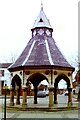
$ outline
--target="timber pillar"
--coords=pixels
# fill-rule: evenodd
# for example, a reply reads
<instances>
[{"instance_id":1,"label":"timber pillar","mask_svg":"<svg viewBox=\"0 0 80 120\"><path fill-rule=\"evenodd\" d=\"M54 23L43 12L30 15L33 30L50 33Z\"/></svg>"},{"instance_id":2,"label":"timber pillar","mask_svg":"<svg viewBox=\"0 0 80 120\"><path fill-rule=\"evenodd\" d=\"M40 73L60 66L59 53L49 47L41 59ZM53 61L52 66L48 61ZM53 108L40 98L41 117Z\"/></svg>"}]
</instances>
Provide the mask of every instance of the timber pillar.
<instances>
[{"instance_id":1,"label":"timber pillar","mask_svg":"<svg viewBox=\"0 0 80 120\"><path fill-rule=\"evenodd\" d=\"M34 86L34 104L37 104L37 86Z\"/></svg>"},{"instance_id":2,"label":"timber pillar","mask_svg":"<svg viewBox=\"0 0 80 120\"><path fill-rule=\"evenodd\" d=\"M23 87L23 100L22 105L23 107L27 107L27 87Z\"/></svg>"},{"instance_id":3,"label":"timber pillar","mask_svg":"<svg viewBox=\"0 0 80 120\"><path fill-rule=\"evenodd\" d=\"M20 103L20 95L19 86L16 86L16 105L19 105Z\"/></svg>"},{"instance_id":4,"label":"timber pillar","mask_svg":"<svg viewBox=\"0 0 80 120\"><path fill-rule=\"evenodd\" d=\"M49 87L48 90L49 88L49 107L53 107L54 106L53 97L53 87Z\"/></svg>"},{"instance_id":5,"label":"timber pillar","mask_svg":"<svg viewBox=\"0 0 80 120\"><path fill-rule=\"evenodd\" d=\"M71 106L72 104L72 88L68 88L68 106Z\"/></svg>"},{"instance_id":6,"label":"timber pillar","mask_svg":"<svg viewBox=\"0 0 80 120\"><path fill-rule=\"evenodd\" d=\"M78 86L78 92L77 101L79 101L80 103L80 83Z\"/></svg>"},{"instance_id":7,"label":"timber pillar","mask_svg":"<svg viewBox=\"0 0 80 120\"><path fill-rule=\"evenodd\" d=\"M14 106L14 89L12 87L10 90L10 106Z\"/></svg>"},{"instance_id":8,"label":"timber pillar","mask_svg":"<svg viewBox=\"0 0 80 120\"><path fill-rule=\"evenodd\" d=\"M54 88L54 104L58 104L57 98L58 90L57 88Z\"/></svg>"}]
</instances>

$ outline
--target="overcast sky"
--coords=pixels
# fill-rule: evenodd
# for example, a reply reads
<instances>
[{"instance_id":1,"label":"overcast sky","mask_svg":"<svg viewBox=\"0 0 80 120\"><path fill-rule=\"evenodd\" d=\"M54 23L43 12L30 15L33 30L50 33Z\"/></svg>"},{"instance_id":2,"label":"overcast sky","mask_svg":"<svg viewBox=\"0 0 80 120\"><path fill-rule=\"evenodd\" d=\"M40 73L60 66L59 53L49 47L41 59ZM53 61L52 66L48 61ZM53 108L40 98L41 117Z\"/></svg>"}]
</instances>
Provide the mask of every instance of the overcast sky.
<instances>
[{"instance_id":1,"label":"overcast sky","mask_svg":"<svg viewBox=\"0 0 80 120\"><path fill-rule=\"evenodd\" d=\"M4 60L9 60L11 54L15 54L15 55L19 56L27 44L31 37L31 29L40 11L41 7L41 0L0 0L0 62L7 62ZM72 60L76 58L78 51L78 1L80 0L43 0L43 8L45 13L47 17L50 21L50 23L53 28L53 37L55 40L58 46L64 55L67 59L67 60L71 62Z\"/></svg>"}]
</instances>

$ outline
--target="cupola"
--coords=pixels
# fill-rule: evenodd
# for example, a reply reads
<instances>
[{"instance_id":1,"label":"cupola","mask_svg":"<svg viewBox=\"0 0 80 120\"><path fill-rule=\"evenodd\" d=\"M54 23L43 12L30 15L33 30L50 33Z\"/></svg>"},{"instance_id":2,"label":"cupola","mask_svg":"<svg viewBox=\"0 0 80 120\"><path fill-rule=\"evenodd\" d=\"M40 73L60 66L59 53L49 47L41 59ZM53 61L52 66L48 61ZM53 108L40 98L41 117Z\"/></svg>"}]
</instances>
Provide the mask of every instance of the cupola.
<instances>
[{"instance_id":1,"label":"cupola","mask_svg":"<svg viewBox=\"0 0 80 120\"><path fill-rule=\"evenodd\" d=\"M32 30L32 37L36 36L37 35L43 35L52 36L53 29L50 24L50 23L45 14L43 8L43 6L41 6L41 9L39 14L35 22L34 23L34 24L31 30Z\"/></svg>"}]
</instances>

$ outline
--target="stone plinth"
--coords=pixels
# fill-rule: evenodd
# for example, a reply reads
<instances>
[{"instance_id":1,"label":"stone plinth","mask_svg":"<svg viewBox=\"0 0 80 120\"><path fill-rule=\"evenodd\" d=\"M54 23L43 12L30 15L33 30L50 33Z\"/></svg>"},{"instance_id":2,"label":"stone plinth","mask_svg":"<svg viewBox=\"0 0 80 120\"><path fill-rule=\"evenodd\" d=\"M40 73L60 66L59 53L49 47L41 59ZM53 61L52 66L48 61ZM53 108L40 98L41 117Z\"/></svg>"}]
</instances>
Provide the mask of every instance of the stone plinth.
<instances>
[{"instance_id":1,"label":"stone plinth","mask_svg":"<svg viewBox=\"0 0 80 120\"><path fill-rule=\"evenodd\" d=\"M23 107L27 107L27 87L23 87L23 100L22 105Z\"/></svg>"},{"instance_id":2,"label":"stone plinth","mask_svg":"<svg viewBox=\"0 0 80 120\"><path fill-rule=\"evenodd\" d=\"M12 87L10 90L10 106L14 106L14 91Z\"/></svg>"},{"instance_id":3,"label":"stone plinth","mask_svg":"<svg viewBox=\"0 0 80 120\"><path fill-rule=\"evenodd\" d=\"M47 88L49 89L49 107L53 107L54 106L53 99L53 89L55 88L52 87Z\"/></svg>"}]
</instances>

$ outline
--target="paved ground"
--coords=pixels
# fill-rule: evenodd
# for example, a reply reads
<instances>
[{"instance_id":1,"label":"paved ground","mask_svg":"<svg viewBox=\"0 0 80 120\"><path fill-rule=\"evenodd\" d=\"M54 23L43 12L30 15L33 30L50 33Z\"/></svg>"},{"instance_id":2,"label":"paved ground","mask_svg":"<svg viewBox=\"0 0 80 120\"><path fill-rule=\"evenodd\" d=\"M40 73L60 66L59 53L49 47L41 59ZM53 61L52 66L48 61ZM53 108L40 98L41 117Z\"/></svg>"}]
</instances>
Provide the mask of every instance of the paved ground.
<instances>
[{"instance_id":1,"label":"paved ground","mask_svg":"<svg viewBox=\"0 0 80 120\"><path fill-rule=\"evenodd\" d=\"M78 110L69 110L71 111L66 111L52 112L48 112L34 111L26 111L22 112L24 111L20 111L14 112L16 111L12 112L8 112L7 114L7 118L78 118ZM1 118L4 118L4 114L2 113L0 114Z\"/></svg>"},{"instance_id":2,"label":"paved ground","mask_svg":"<svg viewBox=\"0 0 80 120\"><path fill-rule=\"evenodd\" d=\"M7 118L78 118L79 114L79 110L75 109L77 110L72 110L62 111L64 110L52 112L40 111L33 111L35 110L31 111L26 110L28 111L18 111L13 109L11 110L7 110ZM27 100L28 104L28 107L32 107L35 108L40 107L44 107L44 108L48 107L48 97L44 98L38 98L38 104L36 105L33 104L34 99L32 98L34 97L28 97L28 102ZM67 103L68 97L63 95L58 95L58 99L59 105L58 103L57 107L66 107L67 105ZM0 118L4 118L4 99L1 99L1 96L0 98ZM78 102L76 102L76 96L73 96L73 106L77 106L78 108ZM10 99L5 100L7 101L7 105L9 105ZM17 106L20 107L20 106L22 107L21 105ZM22 102L22 98L20 101ZM56 107L56 105L53 106Z\"/></svg>"}]
</instances>

